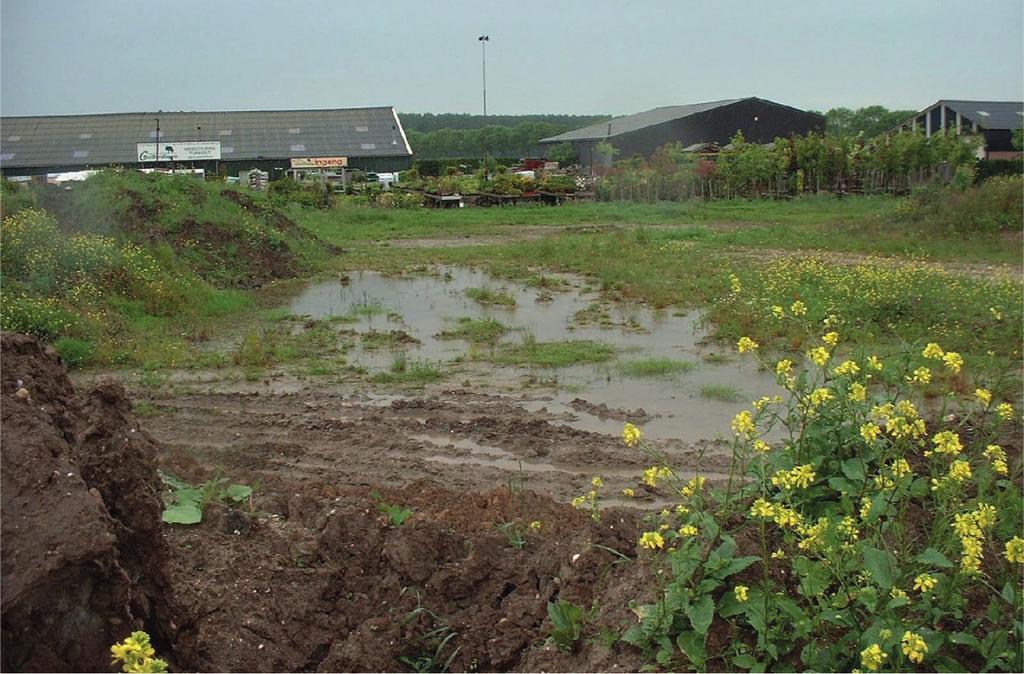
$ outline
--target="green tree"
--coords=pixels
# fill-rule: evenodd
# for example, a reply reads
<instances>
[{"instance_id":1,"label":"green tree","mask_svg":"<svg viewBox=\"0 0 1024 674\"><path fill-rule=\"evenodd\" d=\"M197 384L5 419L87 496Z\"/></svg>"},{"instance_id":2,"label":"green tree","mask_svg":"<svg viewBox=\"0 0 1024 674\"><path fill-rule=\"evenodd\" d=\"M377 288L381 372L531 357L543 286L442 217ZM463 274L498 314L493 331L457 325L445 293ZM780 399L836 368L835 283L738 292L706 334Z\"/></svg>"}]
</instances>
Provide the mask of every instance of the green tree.
<instances>
[{"instance_id":1,"label":"green tree","mask_svg":"<svg viewBox=\"0 0 1024 674\"><path fill-rule=\"evenodd\" d=\"M549 159L556 162L563 167L576 163L578 160L577 152L571 143L566 141L558 144L551 148L547 155Z\"/></svg>"}]
</instances>

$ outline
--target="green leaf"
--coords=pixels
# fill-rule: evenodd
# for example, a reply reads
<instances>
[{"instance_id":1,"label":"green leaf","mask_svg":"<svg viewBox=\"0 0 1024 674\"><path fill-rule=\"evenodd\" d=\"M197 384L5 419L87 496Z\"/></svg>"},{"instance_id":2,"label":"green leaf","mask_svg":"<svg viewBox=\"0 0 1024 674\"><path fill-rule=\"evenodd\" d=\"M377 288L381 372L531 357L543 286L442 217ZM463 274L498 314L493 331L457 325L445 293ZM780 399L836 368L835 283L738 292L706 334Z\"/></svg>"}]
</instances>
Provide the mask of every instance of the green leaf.
<instances>
[{"instance_id":1,"label":"green leaf","mask_svg":"<svg viewBox=\"0 0 1024 674\"><path fill-rule=\"evenodd\" d=\"M934 548L929 547L916 557L915 561L920 563L929 564L943 568L952 568L954 565L946 556Z\"/></svg>"},{"instance_id":2,"label":"green leaf","mask_svg":"<svg viewBox=\"0 0 1024 674\"><path fill-rule=\"evenodd\" d=\"M733 559L723 568L716 572L715 576L719 578L724 579L745 569L762 558L758 556L747 556L739 558Z\"/></svg>"},{"instance_id":3,"label":"green leaf","mask_svg":"<svg viewBox=\"0 0 1024 674\"><path fill-rule=\"evenodd\" d=\"M941 673L964 672L969 670L965 666L951 657L940 655L932 659L932 664L936 671Z\"/></svg>"},{"instance_id":4,"label":"green leaf","mask_svg":"<svg viewBox=\"0 0 1024 674\"><path fill-rule=\"evenodd\" d=\"M801 593L808 597L814 597L823 593L831 583L831 573L822 563L814 562L803 556L799 556L793 559L793 568L799 578Z\"/></svg>"},{"instance_id":5,"label":"green leaf","mask_svg":"<svg viewBox=\"0 0 1024 674\"><path fill-rule=\"evenodd\" d=\"M1008 581L1003 587L1000 595L1008 604L1013 605L1015 600L1015 591L1012 583Z\"/></svg>"},{"instance_id":6,"label":"green leaf","mask_svg":"<svg viewBox=\"0 0 1024 674\"><path fill-rule=\"evenodd\" d=\"M891 554L885 551L867 547L863 549L864 563L866 569L876 583L885 590L889 589L893 586L895 577L898 572L896 561Z\"/></svg>"},{"instance_id":7,"label":"green leaf","mask_svg":"<svg viewBox=\"0 0 1024 674\"><path fill-rule=\"evenodd\" d=\"M732 662L737 667L749 670L753 668L757 665L757 660L752 656L748 654L741 654L734 657Z\"/></svg>"},{"instance_id":8,"label":"green leaf","mask_svg":"<svg viewBox=\"0 0 1024 674\"><path fill-rule=\"evenodd\" d=\"M863 482L866 478L864 467L864 460L857 458L852 458L842 462L841 467L843 474L849 479L856 482Z\"/></svg>"},{"instance_id":9,"label":"green leaf","mask_svg":"<svg viewBox=\"0 0 1024 674\"><path fill-rule=\"evenodd\" d=\"M202 510L195 504L190 503L175 505L167 508L163 511L162 520L167 523L186 524L195 524L201 522L202 518Z\"/></svg>"},{"instance_id":10,"label":"green leaf","mask_svg":"<svg viewBox=\"0 0 1024 674\"><path fill-rule=\"evenodd\" d=\"M708 629L713 619L715 606L714 601L710 595L703 595L686 607L685 612L696 632L701 635L706 635Z\"/></svg>"},{"instance_id":11,"label":"green leaf","mask_svg":"<svg viewBox=\"0 0 1024 674\"><path fill-rule=\"evenodd\" d=\"M977 638L972 635L962 632L953 632L948 635L948 639L951 643L970 646L976 649L981 649L981 644Z\"/></svg>"},{"instance_id":12,"label":"green leaf","mask_svg":"<svg viewBox=\"0 0 1024 674\"><path fill-rule=\"evenodd\" d=\"M252 494L252 487L244 485L235 484L228 487L225 491L225 495L234 502L239 502L248 499Z\"/></svg>"},{"instance_id":13,"label":"green leaf","mask_svg":"<svg viewBox=\"0 0 1024 674\"><path fill-rule=\"evenodd\" d=\"M765 608L764 595L758 591L751 591L749 594L749 599L745 604L747 619L753 629L761 635L766 635L767 631L767 616L765 612Z\"/></svg>"},{"instance_id":14,"label":"green leaf","mask_svg":"<svg viewBox=\"0 0 1024 674\"><path fill-rule=\"evenodd\" d=\"M718 609L719 615L723 618L727 618L744 613L746 609L745 603L739 602L736 598L734 592L725 592L719 600Z\"/></svg>"},{"instance_id":15,"label":"green leaf","mask_svg":"<svg viewBox=\"0 0 1024 674\"><path fill-rule=\"evenodd\" d=\"M687 631L679 634L675 640L679 648L696 667L701 668L707 657L705 645L705 635L692 631Z\"/></svg>"}]
</instances>

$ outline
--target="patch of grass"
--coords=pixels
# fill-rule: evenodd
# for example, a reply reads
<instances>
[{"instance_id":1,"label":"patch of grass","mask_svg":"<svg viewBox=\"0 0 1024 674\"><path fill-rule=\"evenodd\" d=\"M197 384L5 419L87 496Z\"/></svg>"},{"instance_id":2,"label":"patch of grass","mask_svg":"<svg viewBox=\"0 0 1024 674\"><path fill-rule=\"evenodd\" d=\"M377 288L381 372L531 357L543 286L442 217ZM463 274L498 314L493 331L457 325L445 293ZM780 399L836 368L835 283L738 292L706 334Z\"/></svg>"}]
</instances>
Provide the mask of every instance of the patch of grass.
<instances>
[{"instance_id":1,"label":"patch of grass","mask_svg":"<svg viewBox=\"0 0 1024 674\"><path fill-rule=\"evenodd\" d=\"M733 359L728 355L720 353L712 353L703 356L702 358L705 362L713 364L723 364L731 362Z\"/></svg>"},{"instance_id":2,"label":"patch of grass","mask_svg":"<svg viewBox=\"0 0 1024 674\"><path fill-rule=\"evenodd\" d=\"M393 363L390 372L380 372L371 376L368 381L380 384L417 384L421 385L442 380L446 376L443 370L432 364L421 362L405 363L404 354L401 367Z\"/></svg>"},{"instance_id":3,"label":"patch of grass","mask_svg":"<svg viewBox=\"0 0 1024 674\"><path fill-rule=\"evenodd\" d=\"M132 410L136 416L145 417L155 417L170 411L174 411L173 407L169 409L157 405L148 401L141 401L134 404Z\"/></svg>"},{"instance_id":4,"label":"patch of grass","mask_svg":"<svg viewBox=\"0 0 1024 674\"><path fill-rule=\"evenodd\" d=\"M728 385L718 384L705 384L700 386L700 393L702 397L723 402L730 403L739 402L742 398L741 392L736 388Z\"/></svg>"},{"instance_id":5,"label":"patch of grass","mask_svg":"<svg viewBox=\"0 0 1024 674\"><path fill-rule=\"evenodd\" d=\"M94 359L95 353L95 345L89 341L67 337L62 337L54 342L54 347L62 359L69 369L73 369L87 365Z\"/></svg>"},{"instance_id":6,"label":"patch of grass","mask_svg":"<svg viewBox=\"0 0 1024 674\"><path fill-rule=\"evenodd\" d=\"M454 326L439 333L438 337L444 339L460 339L476 343L495 343L508 332L509 328L498 320L492 318L476 319L469 317L460 317Z\"/></svg>"},{"instance_id":7,"label":"patch of grass","mask_svg":"<svg viewBox=\"0 0 1024 674\"><path fill-rule=\"evenodd\" d=\"M348 317L358 319L358 318L369 317L386 313L387 309L381 301L373 298L364 297L363 299L353 304L349 310Z\"/></svg>"},{"instance_id":8,"label":"patch of grass","mask_svg":"<svg viewBox=\"0 0 1024 674\"><path fill-rule=\"evenodd\" d=\"M668 377L693 371L697 365L689 361L660 357L651 357L625 361L618 364L617 369L623 376L638 378L649 377Z\"/></svg>"},{"instance_id":9,"label":"patch of grass","mask_svg":"<svg viewBox=\"0 0 1024 674\"><path fill-rule=\"evenodd\" d=\"M515 297L505 289L495 289L487 287L480 287L466 289L466 296L480 304L513 307L517 304Z\"/></svg>"},{"instance_id":10,"label":"patch of grass","mask_svg":"<svg viewBox=\"0 0 1024 674\"><path fill-rule=\"evenodd\" d=\"M605 362L613 358L616 349L606 344L590 340L574 340L555 342L538 342L531 338L527 338L521 344L508 346L495 353L483 357L497 363L510 365L551 367L556 368L582 364L589 364Z\"/></svg>"}]
</instances>

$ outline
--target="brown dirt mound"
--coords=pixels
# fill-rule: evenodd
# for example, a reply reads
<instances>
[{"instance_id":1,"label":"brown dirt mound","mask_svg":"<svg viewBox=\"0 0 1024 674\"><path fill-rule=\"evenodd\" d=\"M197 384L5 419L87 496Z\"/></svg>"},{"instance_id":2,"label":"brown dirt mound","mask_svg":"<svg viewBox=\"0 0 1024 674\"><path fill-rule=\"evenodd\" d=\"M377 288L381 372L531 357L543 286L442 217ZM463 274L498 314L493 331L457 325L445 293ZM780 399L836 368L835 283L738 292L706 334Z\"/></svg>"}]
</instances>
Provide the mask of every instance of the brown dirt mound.
<instances>
[{"instance_id":1,"label":"brown dirt mound","mask_svg":"<svg viewBox=\"0 0 1024 674\"><path fill-rule=\"evenodd\" d=\"M4 545L2 564L2 661L4 670L102 671L109 670L109 645L147 624L159 639L158 614L167 619L162 568L167 549L160 532L159 481L154 461L155 445L126 414L129 405L119 384L102 384L82 400L77 399L56 353L32 337L4 333L0 338L2 353L0 452L2 459L2 533Z\"/></svg>"}]
</instances>

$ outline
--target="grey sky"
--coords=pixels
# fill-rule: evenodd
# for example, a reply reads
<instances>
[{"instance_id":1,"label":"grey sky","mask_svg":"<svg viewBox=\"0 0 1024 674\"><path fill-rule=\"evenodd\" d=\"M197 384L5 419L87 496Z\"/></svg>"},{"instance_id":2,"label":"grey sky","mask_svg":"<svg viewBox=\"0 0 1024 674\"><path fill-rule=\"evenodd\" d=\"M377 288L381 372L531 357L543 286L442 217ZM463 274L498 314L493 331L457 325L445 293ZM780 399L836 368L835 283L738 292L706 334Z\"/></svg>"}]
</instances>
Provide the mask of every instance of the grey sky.
<instances>
[{"instance_id":1,"label":"grey sky","mask_svg":"<svg viewBox=\"0 0 1024 674\"><path fill-rule=\"evenodd\" d=\"M378 1L167 0L0 0L0 111L5 115L171 110L322 108L391 105L408 112L481 112L479 33L487 33L488 111L494 113L629 113L657 106L753 95L804 108L858 107L877 103L892 108L920 108L940 98L1015 100L1024 99L1024 4L1019 0L858 0L786 0L570 1L566 0Z\"/></svg>"}]
</instances>

